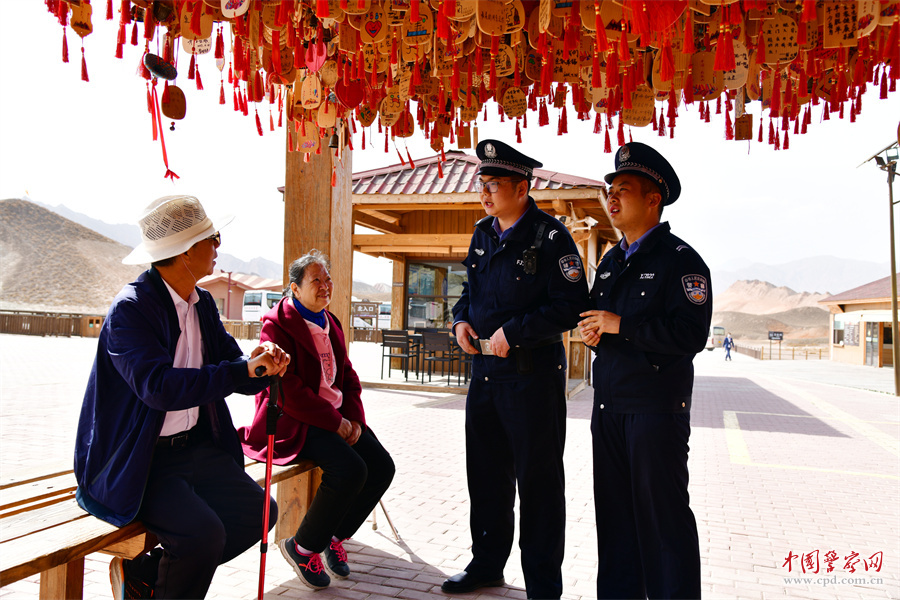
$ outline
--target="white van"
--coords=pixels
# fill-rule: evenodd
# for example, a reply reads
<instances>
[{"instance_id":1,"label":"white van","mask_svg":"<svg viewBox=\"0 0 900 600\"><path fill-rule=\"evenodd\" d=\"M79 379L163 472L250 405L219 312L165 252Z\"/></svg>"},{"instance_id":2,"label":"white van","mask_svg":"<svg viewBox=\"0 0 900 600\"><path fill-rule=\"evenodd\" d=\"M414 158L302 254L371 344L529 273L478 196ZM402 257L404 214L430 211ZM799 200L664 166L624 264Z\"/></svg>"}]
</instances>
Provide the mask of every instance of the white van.
<instances>
[{"instance_id":1,"label":"white van","mask_svg":"<svg viewBox=\"0 0 900 600\"><path fill-rule=\"evenodd\" d=\"M265 313L277 303L282 298L282 294L278 292L263 290L256 290L254 291L245 291L244 295L242 313L242 320L247 321L259 321Z\"/></svg>"}]
</instances>

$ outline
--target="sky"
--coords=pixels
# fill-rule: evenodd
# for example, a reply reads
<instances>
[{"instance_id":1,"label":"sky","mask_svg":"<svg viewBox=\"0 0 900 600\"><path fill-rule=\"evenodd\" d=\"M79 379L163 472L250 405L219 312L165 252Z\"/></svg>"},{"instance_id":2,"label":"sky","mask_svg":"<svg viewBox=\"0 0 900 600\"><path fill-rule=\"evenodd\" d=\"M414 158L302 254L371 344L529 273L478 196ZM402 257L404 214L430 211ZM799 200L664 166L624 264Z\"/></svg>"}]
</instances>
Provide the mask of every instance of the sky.
<instances>
[{"instance_id":1,"label":"sky","mask_svg":"<svg viewBox=\"0 0 900 600\"><path fill-rule=\"evenodd\" d=\"M211 214L233 213L237 219L223 231L223 251L247 261L258 256L281 263L283 249L283 201L278 188L285 180L284 128L269 132L269 104L257 106L265 135L258 136L252 105L249 118L235 112L226 80L226 106L218 105L219 75L211 52L197 60L205 90L198 92L186 76L187 54L180 53L181 74L176 82L187 97L187 117L164 131L170 169L181 177L173 182L166 179L160 144L153 141L144 80L135 74L143 48L126 45L124 59L114 59L116 21L104 21L106 1L96 0L92 34L83 40L90 82L80 81L81 40L69 27L67 34L70 63L61 62L62 28L38 0L3 0L0 4L0 199L26 197L52 206L61 205L109 223L133 223L152 199L169 194L195 194ZM697 105L680 107L674 139L661 138L649 127L631 129L632 140L652 144L672 163L682 182L682 197L664 211L674 233L692 245L713 269L731 269L754 263L779 264L822 254L883 263L890 261L888 192L885 173L864 160L896 139L900 112L900 92L880 101L870 86L855 124L836 116L822 123L822 105L814 107L808 135L790 135L790 149L777 151L766 143L725 141L723 115L713 115L711 124L700 122ZM543 162L545 169L599 180L614 168L613 154L603 154L603 136L593 134L593 119L579 123L568 109L568 135L556 136L557 109L550 109L551 125L539 129L535 112L530 114L519 150ZM361 151L358 133L351 163L356 172L398 163L394 145L385 155L382 136L373 127L367 134L367 150ZM391 281L390 261L356 255L353 278L372 283ZM487 122L478 121L479 139L496 138L515 145L515 122L500 123L495 104L489 103ZM419 131L407 141L397 139L399 151L416 159L435 155ZM751 103L755 137L760 115L759 103Z\"/></svg>"}]
</instances>

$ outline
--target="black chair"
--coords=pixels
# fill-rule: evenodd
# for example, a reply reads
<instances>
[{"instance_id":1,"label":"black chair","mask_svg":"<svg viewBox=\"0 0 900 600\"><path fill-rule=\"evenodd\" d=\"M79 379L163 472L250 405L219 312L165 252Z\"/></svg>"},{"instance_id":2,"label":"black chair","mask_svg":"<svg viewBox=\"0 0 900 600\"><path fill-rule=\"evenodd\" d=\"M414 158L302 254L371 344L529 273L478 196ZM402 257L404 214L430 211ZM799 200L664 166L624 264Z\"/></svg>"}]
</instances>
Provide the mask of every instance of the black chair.
<instances>
[{"instance_id":1,"label":"black chair","mask_svg":"<svg viewBox=\"0 0 900 600\"><path fill-rule=\"evenodd\" d=\"M392 359L401 359L401 367L404 371L405 377L408 381L409 365L411 359L417 366L413 368L418 375L418 364L419 354L416 347L412 346L406 330L382 330L382 344L383 350L381 370L381 378L383 379L384 362L387 357L388 361L388 376L390 377ZM393 351L398 349L398 353Z\"/></svg>"},{"instance_id":2,"label":"black chair","mask_svg":"<svg viewBox=\"0 0 900 600\"><path fill-rule=\"evenodd\" d=\"M446 372L450 373L450 364L457 359L451 345L449 332L432 332L427 330L422 333L421 360L428 365L428 371L429 383L432 378L433 365L436 363L441 363L441 375L444 376L446 367ZM422 382L424 383L425 368L423 363L422 370Z\"/></svg>"},{"instance_id":3,"label":"black chair","mask_svg":"<svg viewBox=\"0 0 900 600\"><path fill-rule=\"evenodd\" d=\"M468 385L468 380L471 372L472 360L472 355L465 353L454 337L452 345L454 356L458 362L457 379L457 384L460 385L460 379L464 377L464 383Z\"/></svg>"}]
</instances>

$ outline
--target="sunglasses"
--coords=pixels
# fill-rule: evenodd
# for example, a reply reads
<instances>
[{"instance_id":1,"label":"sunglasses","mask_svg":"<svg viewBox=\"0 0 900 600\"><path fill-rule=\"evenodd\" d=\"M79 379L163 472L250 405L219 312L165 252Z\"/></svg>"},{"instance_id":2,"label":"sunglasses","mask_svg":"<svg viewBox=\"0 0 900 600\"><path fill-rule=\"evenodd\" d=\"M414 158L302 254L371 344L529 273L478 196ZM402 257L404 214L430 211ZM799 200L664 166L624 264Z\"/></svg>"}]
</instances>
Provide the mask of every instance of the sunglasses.
<instances>
[{"instance_id":1,"label":"sunglasses","mask_svg":"<svg viewBox=\"0 0 900 600\"><path fill-rule=\"evenodd\" d=\"M213 235L203 239L205 240L209 240L213 241L216 246L220 246L221 244L221 236L220 232L216 231Z\"/></svg>"}]
</instances>

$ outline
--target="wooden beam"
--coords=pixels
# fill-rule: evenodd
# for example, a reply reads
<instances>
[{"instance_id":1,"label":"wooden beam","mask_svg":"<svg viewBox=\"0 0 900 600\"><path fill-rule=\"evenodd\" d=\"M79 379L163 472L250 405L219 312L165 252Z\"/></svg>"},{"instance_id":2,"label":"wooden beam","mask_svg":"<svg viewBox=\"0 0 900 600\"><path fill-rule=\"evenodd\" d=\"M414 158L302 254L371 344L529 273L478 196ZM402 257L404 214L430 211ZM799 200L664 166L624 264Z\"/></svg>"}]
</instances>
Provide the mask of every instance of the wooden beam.
<instances>
[{"instance_id":1,"label":"wooden beam","mask_svg":"<svg viewBox=\"0 0 900 600\"><path fill-rule=\"evenodd\" d=\"M471 239L472 233L452 234L388 234L384 235L364 234L356 234L351 237L353 246L454 246L468 245Z\"/></svg>"},{"instance_id":2,"label":"wooden beam","mask_svg":"<svg viewBox=\"0 0 900 600\"><path fill-rule=\"evenodd\" d=\"M480 205L480 194L473 192L464 192L452 194L354 194L352 200L353 205L358 208L385 210L422 206L444 205L459 208L459 205ZM601 196L601 188L573 188L569 189L532 190L530 194L536 202L551 201L558 199L569 202L576 200L585 200L592 201L590 205L597 205Z\"/></svg>"},{"instance_id":3,"label":"wooden beam","mask_svg":"<svg viewBox=\"0 0 900 600\"><path fill-rule=\"evenodd\" d=\"M394 224L382 220L370 214L356 210L353 213L353 220L355 224L359 224L372 229L386 233L398 234L403 232L402 228Z\"/></svg>"},{"instance_id":4,"label":"wooden beam","mask_svg":"<svg viewBox=\"0 0 900 600\"><path fill-rule=\"evenodd\" d=\"M382 211L366 209L362 209L362 212L366 213L378 219L395 225L399 225L401 219L401 215L390 211Z\"/></svg>"},{"instance_id":5,"label":"wooden beam","mask_svg":"<svg viewBox=\"0 0 900 600\"><path fill-rule=\"evenodd\" d=\"M443 254L450 253L454 247L448 246L404 246L390 245L374 246L370 245L368 246L354 246L354 250L367 254L379 255L384 252L389 252L405 254L420 253L430 253Z\"/></svg>"}]
</instances>

